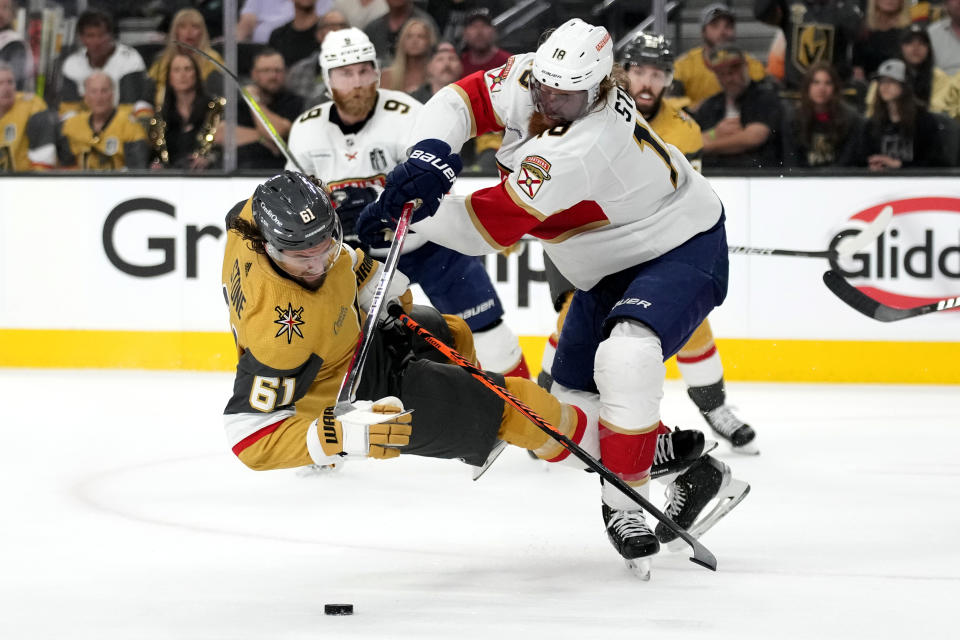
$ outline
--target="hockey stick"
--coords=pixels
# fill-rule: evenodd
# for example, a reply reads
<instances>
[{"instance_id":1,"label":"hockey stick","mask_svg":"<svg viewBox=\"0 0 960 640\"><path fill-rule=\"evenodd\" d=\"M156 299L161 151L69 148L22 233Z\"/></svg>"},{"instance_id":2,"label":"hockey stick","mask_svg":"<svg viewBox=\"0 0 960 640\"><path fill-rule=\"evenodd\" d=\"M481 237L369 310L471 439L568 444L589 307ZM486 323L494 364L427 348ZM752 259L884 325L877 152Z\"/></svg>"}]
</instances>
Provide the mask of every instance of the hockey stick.
<instances>
[{"instance_id":1,"label":"hockey stick","mask_svg":"<svg viewBox=\"0 0 960 640\"><path fill-rule=\"evenodd\" d=\"M236 84L243 99L270 134L271 138L288 162L294 165L300 173L308 174L293 156L287 146L254 98L250 94L235 74L224 65L204 51L185 43L174 40L174 44L187 48L203 56L233 80Z\"/></svg>"},{"instance_id":2,"label":"hockey stick","mask_svg":"<svg viewBox=\"0 0 960 640\"><path fill-rule=\"evenodd\" d=\"M834 250L811 251L733 246L728 247L729 253L737 255L764 255L840 259L846 258L851 256L869 245L886 230L893 215L893 208L888 205L869 223L858 233L846 236L841 239Z\"/></svg>"},{"instance_id":3,"label":"hockey stick","mask_svg":"<svg viewBox=\"0 0 960 640\"><path fill-rule=\"evenodd\" d=\"M358 343L349 367L339 390L333 415L338 416L353 410L352 405L362 370L372 342L373 331L378 320L383 303L397 267L403 244L415 205L412 201L405 203L394 234L394 238L387 256L372 300L358 338Z\"/></svg>"},{"instance_id":4,"label":"hockey stick","mask_svg":"<svg viewBox=\"0 0 960 640\"><path fill-rule=\"evenodd\" d=\"M960 308L960 296L944 299L910 308L898 308L889 306L870 297L858 289L836 272L828 269L823 275L823 281L830 291L846 304L861 313L881 322L891 322L937 312Z\"/></svg>"},{"instance_id":5,"label":"hockey stick","mask_svg":"<svg viewBox=\"0 0 960 640\"><path fill-rule=\"evenodd\" d=\"M441 341L402 311L399 305L392 305L387 311L454 363L467 371L476 379L506 402L585 464L645 509L672 531L690 545L695 554L690 561L716 572L717 561L715 556L703 545L597 460L531 409L502 386L493 381L484 371L472 363L458 352Z\"/></svg>"}]
</instances>

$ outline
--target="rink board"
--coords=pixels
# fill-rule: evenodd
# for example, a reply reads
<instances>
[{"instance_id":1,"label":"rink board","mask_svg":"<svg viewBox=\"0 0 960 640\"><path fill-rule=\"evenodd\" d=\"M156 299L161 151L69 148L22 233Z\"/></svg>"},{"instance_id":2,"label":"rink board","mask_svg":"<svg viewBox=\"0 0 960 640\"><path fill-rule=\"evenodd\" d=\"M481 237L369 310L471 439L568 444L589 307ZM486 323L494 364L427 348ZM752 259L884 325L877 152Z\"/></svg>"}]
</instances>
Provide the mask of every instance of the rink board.
<instances>
[{"instance_id":1,"label":"rink board","mask_svg":"<svg viewBox=\"0 0 960 640\"><path fill-rule=\"evenodd\" d=\"M236 364L220 282L225 211L252 192L257 178L105 177L59 177L4 178L0 192L0 265L0 366L230 370ZM960 371L948 364L960 360L960 313L946 312L884 325L860 315L833 298L819 278L831 264L819 259L731 256L730 291L726 303L710 316L729 379L762 380L959 383ZM895 216L887 233L874 245L843 265L856 285L866 287L889 304L907 306L960 293L960 184L948 178L796 178L713 179L712 183L726 206L728 238L731 245L812 250L827 249L836 233L861 226L886 204L894 206ZM487 257L486 265L505 305L508 321L520 336L532 368L537 369L545 337L554 329L555 318L543 273L542 249L534 241L519 255ZM491 179L460 179L455 188L463 193L492 183Z\"/></svg>"}]
</instances>

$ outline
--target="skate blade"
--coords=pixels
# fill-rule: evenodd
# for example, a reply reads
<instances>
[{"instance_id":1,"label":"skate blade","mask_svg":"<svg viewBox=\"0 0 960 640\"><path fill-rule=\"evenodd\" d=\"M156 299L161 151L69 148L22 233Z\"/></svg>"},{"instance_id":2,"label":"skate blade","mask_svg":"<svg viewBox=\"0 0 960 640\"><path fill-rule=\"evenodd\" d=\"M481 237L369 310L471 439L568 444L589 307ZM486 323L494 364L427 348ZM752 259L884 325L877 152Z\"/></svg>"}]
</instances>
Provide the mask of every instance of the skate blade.
<instances>
[{"instance_id":1,"label":"skate blade","mask_svg":"<svg viewBox=\"0 0 960 640\"><path fill-rule=\"evenodd\" d=\"M661 475L651 475L651 479L655 480L669 486L679 475L689 469L697 460L693 460L690 464L680 469ZM719 446L719 441L707 439L705 441L703 450L698 459L710 453Z\"/></svg>"},{"instance_id":2,"label":"skate blade","mask_svg":"<svg viewBox=\"0 0 960 640\"><path fill-rule=\"evenodd\" d=\"M643 558L625 559L625 563L627 567L636 577L645 582L650 580L651 574L651 561L649 557L641 557Z\"/></svg>"},{"instance_id":3,"label":"skate blade","mask_svg":"<svg viewBox=\"0 0 960 640\"><path fill-rule=\"evenodd\" d=\"M341 471L344 463L338 463L330 465L321 465L313 464L298 468L296 472L296 476L302 478L323 477Z\"/></svg>"},{"instance_id":4,"label":"skate blade","mask_svg":"<svg viewBox=\"0 0 960 640\"><path fill-rule=\"evenodd\" d=\"M500 456L507 446L507 442L500 440L498 440L489 454L487 459L482 466L475 466L472 477L473 481L480 479L498 457Z\"/></svg>"},{"instance_id":5,"label":"skate blade","mask_svg":"<svg viewBox=\"0 0 960 640\"><path fill-rule=\"evenodd\" d=\"M760 454L760 451L756 443L756 437L754 440L744 445L737 447L731 446L732 451L739 454L744 455L756 456Z\"/></svg>"},{"instance_id":6,"label":"skate blade","mask_svg":"<svg viewBox=\"0 0 960 640\"><path fill-rule=\"evenodd\" d=\"M716 503L711 511L694 523L687 531L693 538L697 539L714 526L731 511L746 497L750 490L750 485L745 482L731 477L728 483L724 485L715 497ZM687 543L681 538L677 538L666 545L670 551L675 552L687 548Z\"/></svg>"}]
</instances>

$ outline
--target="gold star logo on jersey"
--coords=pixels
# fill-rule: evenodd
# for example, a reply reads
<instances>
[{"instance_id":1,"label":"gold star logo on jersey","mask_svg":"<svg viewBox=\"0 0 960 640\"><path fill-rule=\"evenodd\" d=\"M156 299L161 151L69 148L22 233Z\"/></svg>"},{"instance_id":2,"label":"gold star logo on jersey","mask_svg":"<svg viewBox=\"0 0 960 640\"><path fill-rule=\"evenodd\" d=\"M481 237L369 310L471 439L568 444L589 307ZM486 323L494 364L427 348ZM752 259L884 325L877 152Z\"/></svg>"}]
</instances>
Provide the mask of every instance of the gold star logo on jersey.
<instances>
[{"instance_id":1,"label":"gold star logo on jersey","mask_svg":"<svg viewBox=\"0 0 960 640\"><path fill-rule=\"evenodd\" d=\"M274 307L279 317L273 322L281 326L275 336L276 338L285 334L289 345L294 334L303 339L304 337L299 327L305 323L302 319L301 315L304 309L302 306L295 310L292 308L292 304L288 303L287 309L284 309L279 306Z\"/></svg>"},{"instance_id":2,"label":"gold star logo on jersey","mask_svg":"<svg viewBox=\"0 0 960 640\"><path fill-rule=\"evenodd\" d=\"M521 163L517 180L517 183L525 195L533 199L544 182L550 179L549 171L551 164L540 156L527 156Z\"/></svg>"}]
</instances>

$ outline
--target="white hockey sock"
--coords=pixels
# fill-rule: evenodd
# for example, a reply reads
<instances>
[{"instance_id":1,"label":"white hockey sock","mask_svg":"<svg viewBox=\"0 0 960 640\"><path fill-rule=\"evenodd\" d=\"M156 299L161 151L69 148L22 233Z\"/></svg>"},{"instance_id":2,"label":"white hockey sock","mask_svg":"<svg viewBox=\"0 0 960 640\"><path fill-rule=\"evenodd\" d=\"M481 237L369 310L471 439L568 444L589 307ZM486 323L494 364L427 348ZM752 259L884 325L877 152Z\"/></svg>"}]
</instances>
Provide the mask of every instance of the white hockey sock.
<instances>
[{"instance_id":1,"label":"white hockey sock","mask_svg":"<svg viewBox=\"0 0 960 640\"><path fill-rule=\"evenodd\" d=\"M721 359L715 345L711 345L707 351L701 354L693 356L687 356L677 355L677 364L682 377L688 387L700 387L712 385L720 381L723 377L723 368Z\"/></svg>"}]
</instances>

